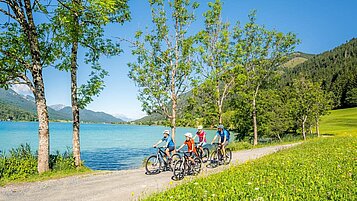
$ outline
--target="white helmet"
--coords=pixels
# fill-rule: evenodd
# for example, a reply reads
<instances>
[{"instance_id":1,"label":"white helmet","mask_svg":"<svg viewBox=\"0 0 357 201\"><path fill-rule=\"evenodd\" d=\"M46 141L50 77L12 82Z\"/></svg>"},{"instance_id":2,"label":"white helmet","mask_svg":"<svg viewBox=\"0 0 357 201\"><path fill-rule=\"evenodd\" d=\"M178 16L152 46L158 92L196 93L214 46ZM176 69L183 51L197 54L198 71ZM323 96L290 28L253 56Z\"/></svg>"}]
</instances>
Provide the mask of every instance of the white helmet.
<instances>
[{"instance_id":1,"label":"white helmet","mask_svg":"<svg viewBox=\"0 0 357 201\"><path fill-rule=\"evenodd\" d=\"M198 130L202 130L203 128L203 126L201 125L197 127Z\"/></svg>"},{"instance_id":2,"label":"white helmet","mask_svg":"<svg viewBox=\"0 0 357 201\"><path fill-rule=\"evenodd\" d=\"M169 136L170 132L169 130L168 130L164 130L163 134L168 134Z\"/></svg>"},{"instance_id":3,"label":"white helmet","mask_svg":"<svg viewBox=\"0 0 357 201\"><path fill-rule=\"evenodd\" d=\"M192 133L187 133L183 135L187 136L186 137L192 138Z\"/></svg>"}]
</instances>

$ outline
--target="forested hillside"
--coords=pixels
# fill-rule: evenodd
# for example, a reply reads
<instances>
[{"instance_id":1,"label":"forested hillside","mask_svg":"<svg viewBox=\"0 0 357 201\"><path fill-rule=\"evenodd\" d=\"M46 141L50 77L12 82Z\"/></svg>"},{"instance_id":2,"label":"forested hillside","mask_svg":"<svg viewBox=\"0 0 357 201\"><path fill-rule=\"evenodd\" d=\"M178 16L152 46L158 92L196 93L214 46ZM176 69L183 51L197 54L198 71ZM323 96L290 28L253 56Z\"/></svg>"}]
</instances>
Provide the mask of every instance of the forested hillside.
<instances>
[{"instance_id":1,"label":"forested hillside","mask_svg":"<svg viewBox=\"0 0 357 201\"><path fill-rule=\"evenodd\" d=\"M352 40L334 49L315 56L303 63L298 65L287 72L286 78L289 80L296 76L303 75L307 78L320 83L323 89L330 92L333 92L334 96L334 106L340 108L357 106L357 39L352 39Z\"/></svg>"}]
</instances>

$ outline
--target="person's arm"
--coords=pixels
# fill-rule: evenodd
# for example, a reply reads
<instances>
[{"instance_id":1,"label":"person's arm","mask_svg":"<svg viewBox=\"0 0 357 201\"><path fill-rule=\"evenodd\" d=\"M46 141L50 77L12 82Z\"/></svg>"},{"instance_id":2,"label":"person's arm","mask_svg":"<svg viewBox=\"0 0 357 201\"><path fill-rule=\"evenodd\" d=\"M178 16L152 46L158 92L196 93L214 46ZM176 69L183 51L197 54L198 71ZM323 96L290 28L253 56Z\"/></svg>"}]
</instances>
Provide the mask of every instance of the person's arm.
<instances>
[{"instance_id":1,"label":"person's arm","mask_svg":"<svg viewBox=\"0 0 357 201\"><path fill-rule=\"evenodd\" d=\"M197 133L193 138L194 141L197 136Z\"/></svg>"},{"instance_id":2,"label":"person's arm","mask_svg":"<svg viewBox=\"0 0 357 201\"><path fill-rule=\"evenodd\" d=\"M177 150L178 151L183 148L183 146L186 144L182 144Z\"/></svg>"},{"instance_id":3,"label":"person's arm","mask_svg":"<svg viewBox=\"0 0 357 201\"><path fill-rule=\"evenodd\" d=\"M211 143L212 144L213 144L217 137L217 136L216 134Z\"/></svg>"},{"instance_id":4,"label":"person's arm","mask_svg":"<svg viewBox=\"0 0 357 201\"><path fill-rule=\"evenodd\" d=\"M153 147L157 147L159 143L160 144L162 141L163 140L159 140L156 144L153 145Z\"/></svg>"}]
</instances>

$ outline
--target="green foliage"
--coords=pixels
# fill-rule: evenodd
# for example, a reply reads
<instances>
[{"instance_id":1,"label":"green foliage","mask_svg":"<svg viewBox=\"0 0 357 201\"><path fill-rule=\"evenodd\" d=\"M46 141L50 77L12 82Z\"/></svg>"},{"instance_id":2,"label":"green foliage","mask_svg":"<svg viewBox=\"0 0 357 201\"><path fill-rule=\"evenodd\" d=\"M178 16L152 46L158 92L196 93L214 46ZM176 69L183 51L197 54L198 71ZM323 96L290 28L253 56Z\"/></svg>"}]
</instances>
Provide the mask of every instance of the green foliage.
<instances>
[{"instance_id":1,"label":"green foliage","mask_svg":"<svg viewBox=\"0 0 357 201\"><path fill-rule=\"evenodd\" d=\"M352 89L346 93L346 105L350 107L356 107L357 105L357 88L354 88Z\"/></svg>"},{"instance_id":2,"label":"green foliage","mask_svg":"<svg viewBox=\"0 0 357 201\"><path fill-rule=\"evenodd\" d=\"M162 193L156 194L147 198L147 200L200 200L204 199L211 200L353 200L357 199L356 192L355 161L357 141L357 137L338 137L334 138L327 138L312 140L296 147L246 163L242 165L235 166L221 173L216 174L203 178L196 179L186 184L181 185Z\"/></svg>"},{"instance_id":3,"label":"green foliage","mask_svg":"<svg viewBox=\"0 0 357 201\"><path fill-rule=\"evenodd\" d=\"M52 20L55 33L53 40L57 45L61 47L61 60L56 66L57 69L74 72L72 68L78 65L76 48L81 48L85 50L84 63L91 65L92 71L86 84L81 85L77 91L79 100L78 104L81 109L85 108L93 99L93 96L98 96L105 86L103 80L109 73L102 68L99 60L102 55L109 57L119 55L122 51L119 43L115 43L104 35L104 26L110 23L117 23L122 24L126 21L130 20L130 13L126 0L112 0L104 1L93 0L84 2L80 0L61 0L55 10L55 14Z\"/></svg>"},{"instance_id":4,"label":"green foliage","mask_svg":"<svg viewBox=\"0 0 357 201\"><path fill-rule=\"evenodd\" d=\"M296 77L300 76L302 73L307 79L311 79L314 83L315 82L321 83L322 88L326 91L331 92L335 95L333 96L334 102L334 107L345 107L350 106L346 95L352 93L353 89L357 87L357 39L353 39L348 42L334 49L313 57L307 61L299 65L292 69L287 69L287 72L285 76L287 81L289 81Z\"/></svg>"},{"instance_id":5,"label":"green foliage","mask_svg":"<svg viewBox=\"0 0 357 201\"><path fill-rule=\"evenodd\" d=\"M160 114L170 121L170 125L173 129L173 138L175 130L178 106L180 100L180 96L189 90L195 82L195 64L192 58L194 57L194 50L193 46L194 40L194 36L189 36L188 31L189 27L195 19L194 12L198 8L198 3L187 0L164 1L160 0L150 1L149 0L152 17L153 28L146 33L139 30L135 36L135 41L130 41L134 47L131 53L137 57L136 62L127 64L130 68L129 76L139 88L139 94L138 99L141 101L143 110L150 114Z\"/></svg>"},{"instance_id":6,"label":"green foliage","mask_svg":"<svg viewBox=\"0 0 357 201\"><path fill-rule=\"evenodd\" d=\"M34 176L38 175L37 168L37 154L32 153L29 144L23 145L22 143L18 148L14 148L10 150L8 154L4 153L0 156L0 183L7 181L23 180ZM76 169L73 156L70 151L64 152L66 153L60 154L57 150L57 153L53 155L50 155L50 166L51 172L67 171L71 171Z\"/></svg>"}]
</instances>

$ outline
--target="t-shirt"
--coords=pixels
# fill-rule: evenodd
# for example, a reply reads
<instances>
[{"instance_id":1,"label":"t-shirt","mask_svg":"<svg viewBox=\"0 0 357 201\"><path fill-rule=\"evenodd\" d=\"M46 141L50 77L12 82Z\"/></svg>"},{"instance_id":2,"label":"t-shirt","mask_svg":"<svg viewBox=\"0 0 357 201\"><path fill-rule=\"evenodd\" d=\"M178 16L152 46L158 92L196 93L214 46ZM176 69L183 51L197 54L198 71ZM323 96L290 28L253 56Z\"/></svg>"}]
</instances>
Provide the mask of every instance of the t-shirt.
<instances>
[{"instance_id":1,"label":"t-shirt","mask_svg":"<svg viewBox=\"0 0 357 201\"><path fill-rule=\"evenodd\" d=\"M229 141L229 137L230 138L227 130L224 129L222 132L218 131L217 130L216 135L220 137L221 139L220 143L221 142L225 141L224 140L225 135L226 137L226 141L230 142Z\"/></svg>"},{"instance_id":2,"label":"t-shirt","mask_svg":"<svg viewBox=\"0 0 357 201\"><path fill-rule=\"evenodd\" d=\"M168 142L167 148L168 147L170 147L174 146L174 143L171 137L171 136L166 137L168 138L163 137L162 140L164 142Z\"/></svg>"},{"instance_id":3,"label":"t-shirt","mask_svg":"<svg viewBox=\"0 0 357 201\"><path fill-rule=\"evenodd\" d=\"M200 133L198 132L196 133L199 138L199 142L207 142L206 139L205 135L207 134L203 131Z\"/></svg>"},{"instance_id":4,"label":"t-shirt","mask_svg":"<svg viewBox=\"0 0 357 201\"><path fill-rule=\"evenodd\" d=\"M185 140L184 145L185 143L188 147L188 150L190 153L193 147L193 152L197 153L196 152L196 150L194 144L195 144L193 139L189 139L191 140Z\"/></svg>"}]
</instances>

